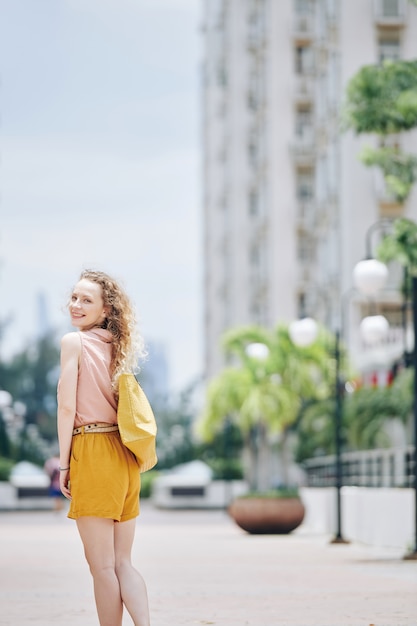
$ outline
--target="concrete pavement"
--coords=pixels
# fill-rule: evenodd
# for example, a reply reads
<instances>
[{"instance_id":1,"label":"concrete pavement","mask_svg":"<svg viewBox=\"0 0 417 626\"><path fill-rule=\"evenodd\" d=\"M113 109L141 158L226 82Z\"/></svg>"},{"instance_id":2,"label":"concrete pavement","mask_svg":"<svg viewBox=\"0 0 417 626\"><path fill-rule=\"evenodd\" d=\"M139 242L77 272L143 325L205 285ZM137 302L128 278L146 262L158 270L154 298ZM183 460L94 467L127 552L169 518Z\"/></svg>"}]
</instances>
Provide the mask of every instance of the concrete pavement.
<instances>
[{"instance_id":1,"label":"concrete pavement","mask_svg":"<svg viewBox=\"0 0 417 626\"><path fill-rule=\"evenodd\" d=\"M329 537L307 535L302 529L289 536L251 536L238 529L224 511L161 511L144 502L138 524L133 560L147 581L150 602L152 626L208 625L233 626L417 626L417 561L403 561L400 554L392 550L378 550L356 545L329 545ZM97 626L91 579L74 522L53 511L0 513L0 626ZM130 616L125 615L123 626L131 624Z\"/></svg>"}]
</instances>

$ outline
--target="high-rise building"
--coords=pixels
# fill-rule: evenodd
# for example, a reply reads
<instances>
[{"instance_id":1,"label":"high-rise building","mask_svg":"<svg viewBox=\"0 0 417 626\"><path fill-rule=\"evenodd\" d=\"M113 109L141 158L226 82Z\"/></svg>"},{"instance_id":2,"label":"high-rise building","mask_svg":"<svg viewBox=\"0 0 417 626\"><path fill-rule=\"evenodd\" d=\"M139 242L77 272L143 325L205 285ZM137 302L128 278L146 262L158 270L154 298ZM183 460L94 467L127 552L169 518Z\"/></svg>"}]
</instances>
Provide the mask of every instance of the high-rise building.
<instances>
[{"instance_id":1,"label":"high-rise building","mask_svg":"<svg viewBox=\"0 0 417 626\"><path fill-rule=\"evenodd\" d=\"M166 402L169 392L169 370L166 345L162 341L150 340L147 343L148 357L143 365L140 379L145 392L147 395L151 405L158 406Z\"/></svg>"},{"instance_id":2,"label":"high-rise building","mask_svg":"<svg viewBox=\"0 0 417 626\"><path fill-rule=\"evenodd\" d=\"M205 55L203 73L204 94L205 326L205 368L208 379L225 364L218 340L226 329L251 322L271 327L309 313L333 329L341 326L344 295L352 286L352 267L365 256L365 240L371 226L383 217L417 214L416 192L403 208L385 195L382 178L359 161L358 153L365 142L375 145L375 138L359 138L340 129L340 111L347 82L363 66L388 59L417 58L417 10L406 0L205 0L204 25ZM345 333L363 369L377 367L372 355L368 360L354 330L368 306L352 298L344 313ZM384 315L398 317L399 295L392 292L381 304ZM405 150L417 152L417 134L411 131L406 138L395 137Z\"/></svg>"}]
</instances>

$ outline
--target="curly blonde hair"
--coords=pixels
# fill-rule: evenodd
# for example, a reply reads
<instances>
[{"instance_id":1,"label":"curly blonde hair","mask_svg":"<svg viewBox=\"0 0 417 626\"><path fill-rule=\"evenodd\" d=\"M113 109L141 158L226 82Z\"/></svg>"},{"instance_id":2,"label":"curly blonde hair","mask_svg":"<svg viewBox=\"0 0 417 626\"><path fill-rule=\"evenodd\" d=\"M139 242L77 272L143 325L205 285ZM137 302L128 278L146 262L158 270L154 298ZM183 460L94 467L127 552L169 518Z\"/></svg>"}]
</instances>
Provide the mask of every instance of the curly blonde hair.
<instances>
[{"instance_id":1,"label":"curly blonde hair","mask_svg":"<svg viewBox=\"0 0 417 626\"><path fill-rule=\"evenodd\" d=\"M108 309L108 315L101 326L113 334L111 370L113 388L117 389L118 379L121 373L139 370L139 359L145 359L146 351L142 337L138 333L135 311L126 293L117 281L104 272L87 269L82 271L79 280L85 279L97 284L101 287L104 306Z\"/></svg>"}]
</instances>

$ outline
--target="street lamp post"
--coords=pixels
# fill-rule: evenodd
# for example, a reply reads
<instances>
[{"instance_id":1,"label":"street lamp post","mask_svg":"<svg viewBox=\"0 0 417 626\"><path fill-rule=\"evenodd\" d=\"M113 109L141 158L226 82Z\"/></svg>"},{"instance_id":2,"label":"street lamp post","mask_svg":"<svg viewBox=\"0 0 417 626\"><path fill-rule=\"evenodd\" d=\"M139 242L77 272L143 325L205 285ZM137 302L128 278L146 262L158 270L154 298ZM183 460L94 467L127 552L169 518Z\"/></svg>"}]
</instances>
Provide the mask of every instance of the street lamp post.
<instances>
[{"instance_id":1,"label":"street lamp post","mask_svg":"<svg viewBox=\"0 0 417 626\"><path fill-rule=\"evenodd\" d=\"M335 377L334 384L335 412L334 416L335 438L335 477L336 499L336 534L330 543L350 543L343 537L342 528L342 498L343 476L342 449L342 431L344 384L341 373L341 352L340 345L342 331L344 327L344 311L347 304L346 299L355 293L355 289L349 289L341 296L340 313L340 327L334 331L334 338ZM362 262L355 268L354 279L356 287L368 295L372 295L384 286L388 273L386 266L375 259L368 259ZM388 329L388 322L382 315L375 315L365 319L361 329L365 337L369 340L375 341L385 335ZM290 337L296 345L307 345L312 342L310 327L313 320L308 318L294 321L290 326ZM303 342L305 336L310 338Z\"/></svg>"},{"instance_id":2,"label":"street lamp post","mask_svg":"<svg viewBox=\"0 0 417 626\"><path fill-rule=\"evenodd\" d=\"M335 380L335 401L336 405L335 410L335 473L336 499L336 534L331 543L349 543L343 538L342 531L342 511L341 492L343 480L342 453L342 419L343 395L342 382L340 372L340 331L336 329L335 336L335 359L336 363Z\"/></svg>"},{"instance_id":3,"label":"street lamp post","mask_svg":"<svg viewBox=\"0 0 417 626\"><path fill-rule=\"evenodd\" d=\"M343 385L341 377L340 338L340 331L336 329L335 334L334 354L336 366L335 371L335 384L334 388L335 396L335 473L336 503L336 534L330 543L350 543L342 537L342 511L341 492L343 480L342 451L342 424L343 402ZM304 318L291 323L289 329L290 336L294 344L300 346L308 346L315 340L317 333L317 324L312 318Z\"/></svg>"},{"instance_id":4,"label":"street lamp post","mask_svg":"<svg viewBox=\"0 0 417 626\"><path fill-rule=\"evenodd\" d=\"M250 439L253 447L255 475L253 478L253 484L250 485L251 489L258 489L262 481L261 474L259 443L261 425L258 423L251 428ZM259 366L266 361L270 353L270 349L266 344L258 342L254 342L247 345L245 351L247 356L254 360Z\"/></svg>"},{"instance_id":5,"label":"street lamp post","mask_svg":"<svg viewBox=\"0 0 417 626\"><path fill-rule=\"evenodd\" d=\"M413 319L414 345L412 357L412 361L414 369L413 388L413 392L414 396L413 401L413 416L414 438L413 466L414 478L413 482L414 494L414 545L413 549L405 558L409 560L417 560L417 277L413 275L412 278L412 309Z\"/></svg>"},{"instance_id":6,"label":"street lamp post","mask_svg":"<svg viewBox=\"0 0 417 626\"><path fill-rule=\"evenodd\" d=\"M403 359L406 367L411 364L414 368L413 383L413 426L414 434L413 469L414 511L414 549L403 558L410 560L417 560L417 276L412 275L411 303L413 324L414 342L413 353L410 355L407 350L407 345L405 337L406 333L406 302L407 296L405 294L402 309L404 339L404 350ZM357 264L354 271L354 276L357 280L357 285L360 290L368 294L377 292L381 287L381 283L384 282L381 277L384 272L381 268L382 264L374 259L371 259L370 233L381 225L386 226L386 222L382 221L373 225L368 231L366 242L367 250L367 260ZM407 293L408 269L406 265L404 268L404 287ZM388 271L385 266L385 275L388 275ZM363 277L364 282L360 283ZM370 289L363 288L366 286Z\"/></svg>"}]
</instances>

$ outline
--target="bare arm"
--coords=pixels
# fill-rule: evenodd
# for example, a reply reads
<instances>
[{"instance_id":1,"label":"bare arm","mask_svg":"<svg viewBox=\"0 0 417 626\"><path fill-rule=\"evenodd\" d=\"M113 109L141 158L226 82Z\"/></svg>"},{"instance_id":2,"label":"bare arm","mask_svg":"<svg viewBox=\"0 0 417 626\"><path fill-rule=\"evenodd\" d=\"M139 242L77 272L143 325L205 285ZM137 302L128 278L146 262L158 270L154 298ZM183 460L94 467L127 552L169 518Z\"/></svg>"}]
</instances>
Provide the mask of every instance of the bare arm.
<instances>
[{"instance_id":1,"label":"bare arm","mask_svg":"<svg viewBox=\"0 0 417 626\"><path fill-rule=\"evenodd\" d=\"M70 457L72 441L72 433L74 426L74 422L76 411L76 400L79 362L81 351L81 343L80 338L77 332L73 332L65 335L61 341L61 372L58 395L58 435L60 451L60 467L65 468L69 468ZM62 493L68 498L71 498L69 487L69 471L60 471L60 484Z\"/></svg>"}]
</instances>

